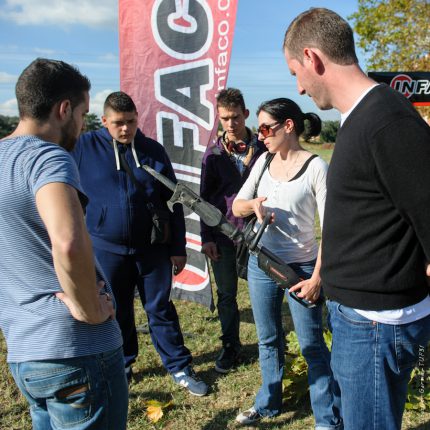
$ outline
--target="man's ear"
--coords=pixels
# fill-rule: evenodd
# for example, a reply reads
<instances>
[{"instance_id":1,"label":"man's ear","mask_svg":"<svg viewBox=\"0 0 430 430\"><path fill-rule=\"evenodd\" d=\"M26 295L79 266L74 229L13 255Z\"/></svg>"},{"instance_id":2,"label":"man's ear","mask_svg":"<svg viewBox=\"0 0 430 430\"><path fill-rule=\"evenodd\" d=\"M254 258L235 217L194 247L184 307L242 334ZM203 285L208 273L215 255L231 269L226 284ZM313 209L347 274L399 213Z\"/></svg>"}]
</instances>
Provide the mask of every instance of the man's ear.
<instances>
[{"instance_id":1,"label":"man's ear","mask_svg":"<svg viewBox=\"0 0 430 430\"><path fill-rule=\"evenodd\" d=\"M66 100L61 101L58 106L58 110L57 112L60 119L60 120L64 120L69 118L72 113L72 108L70 100L66 99Z\"/></svg>"},{"instance_id":2,"label":"man's ear","mask_svg":"<svg viewBox=\"0 0 430 430\"><path fill-rule=\"evenodd\" d=\"M107 128L107 117L104 115L101 116L102 125Z\"/></svg>"},{"instance_id":3,"label":"man's ear","mask_svg":"<svg viewBox=\"0 0 430 430\"><path fill-rule=\"evenodd\" d=\"M250 109L245 109L244 112L244 118L246 119L248 118L250 113L249 110Z\"/></svg>"},{"instance_id":4,"label":"man's ear","mask_svg":"<svg viewBox=\"0 0 430 430\"><path fill-rule=\"evenodd\" d=\"M321 75L324 73L325 69L324 63L321 56L319 51L315 49L309 48L304 48L304 53L303 60L306 65L310 65L315 71L317 74Z\"/></svg>"}]
</instances>

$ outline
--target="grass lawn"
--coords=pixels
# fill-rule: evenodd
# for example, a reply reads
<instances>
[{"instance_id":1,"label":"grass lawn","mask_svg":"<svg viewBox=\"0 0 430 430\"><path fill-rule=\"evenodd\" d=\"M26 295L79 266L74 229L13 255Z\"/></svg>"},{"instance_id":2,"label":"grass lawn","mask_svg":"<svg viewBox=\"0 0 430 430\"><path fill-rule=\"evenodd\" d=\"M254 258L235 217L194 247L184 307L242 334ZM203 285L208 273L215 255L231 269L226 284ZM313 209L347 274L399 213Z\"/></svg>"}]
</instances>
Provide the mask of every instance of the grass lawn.
<instances>
[{"instance_id":1,"label":"grass lawn","mask_svg":"<svg viewBox=\"0 0 430 430\"><path fill-rule=\"evenodd\" d=\"M193 353L195 370L211 387L208 397L198 398L190 395L183 389L175 385L162 366L159 358L152 345L149 334L139 333L140 355L134 367L135 377L130 389L129 430L163 429L178 430L215 430L236 429L234 418L238 412L250 407L260 383L258 360L257 341L246 283L241 281L238 297L241 313L241 337L244 353L244 360L241 366L233 373L223 376L214 372L214 362L219 350L220 327L216 312L212 314L209 310L193 303L176 302L177 308L185 338L186 344ZM10 375L5 361L6 349L4 341L0 334L0 367L1 371L0 386L0 430L31 430L31 425L27 405L19 393ZM263 420L257 427L261 429L274 429L308 430L313 428L313 422L308 395L298 403L290 402L285 405L284 412L278 417L268 420ZM421 411L405 412L402 429L421 430L430 429L430 413ZM145 401L155 400L163 402L173 401L173 405L164 411L164 416L156 423L151 423L146 415ZM136 311L139 326L144 326L146 319L139 302L136 300ZM287 306L284 305L284 325L287 332L293 329ZM330 155L330 150L323 150L325 159ZM311 150L315 152L317 146L313 146Z\"/></svg>"},{"instance_id":2,"label":"grass lawn","mask_svg":"<svg viewBox=\"0 0 430 430\"><path fill-rule=\"evenodd\" d=\"M257 342L246 284L242 282L239 289L239 300L241 312L241 337L244 347L244 362L235 372L222 377L214 371L214 361L218 352L220 331L217 315L202 307L192 303L180 302L176 303L187 345L193 353L195 368L199 374L211 387L209 395L202 398L191 396L183 389L174 384L161 365L160 360L152 345L148 334L139 333L140 349L140 356L134 368L135 378L130 389L129 430L163 429L180 430L221 430L238 428L233 421L237 413L251 406L260 382L258 362ZM2 378L0 380L0 430L31 430L31 424L26 403L17 390L5 363L6 349L3 339L0 339L0 366ZM291 403L285 405L285 412L280 416L270 420L263 420L257 428L264 429L274 429L309 430L313 428L313 423L308 396L297 404ZM430 413L418 412L407 412L404 417L403 429L416 430L430 429ZM148 399L163 402L173 401L173 406L164 411L164 415L158 423L154 424L149 421L145 413L145 403ZM143 325L146 319L137 300L136 307L139 325ZM284 311L284 323L287 330L292 330L292 325L286 305Z\"/></svg>"}]
</instances>

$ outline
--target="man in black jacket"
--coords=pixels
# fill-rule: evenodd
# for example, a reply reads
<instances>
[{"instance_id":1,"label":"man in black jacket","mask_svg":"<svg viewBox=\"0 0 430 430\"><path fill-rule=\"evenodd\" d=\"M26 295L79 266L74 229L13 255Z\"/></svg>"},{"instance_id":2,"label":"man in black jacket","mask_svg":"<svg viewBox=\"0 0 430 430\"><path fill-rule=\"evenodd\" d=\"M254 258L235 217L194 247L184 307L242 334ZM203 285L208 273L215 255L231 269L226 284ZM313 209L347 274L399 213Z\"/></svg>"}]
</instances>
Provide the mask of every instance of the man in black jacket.
<instances>
[{"instance_id":1,"label":"man in black jacket","mask_svg":"<svg viewBox=\"0 0 430 430\"><path fill-rule=\"evenodd\" d=\"M228 88L221 91L217 96L217 111L223 130L223 134L208 146L202 161L201 188L201 197L216 207L226 216L228 220L239 228L243 228L245 219L235 217L232 212L232 203L238 192L248 177L251 169L257 159L265 150L264 144L257 137L245 124L250 112L245 106L244 98L240 90L233 88ZM238 275L236 269L236 250L233 242L214 228L206 225L201 222L202 252L210 259L217 287L218 299L217 306L222 332L221 340L223 347L215 363L215 370L220 373L228 373L238 362L240 347L239 329L240 319L237 298Z\"/></svg>"},{"instance_id":2,"label":"man in black jacket","mask_svg":"<svg viewBox=\"0 0 430 430\"><path fill-rule=\"evenodd\" d=\"M330 312L330 322L333 334L332 359L333 371L341 389L342 411L345 427L352 430L369 429L387 430L400 429L410 373L425 349L430 336L430 300L426 274L430 276L430 230L428 226L428 209L430 205L430 129L404 96L385 85L379 85L365 75L358 65L352 31L348 23L335 13L324 8L313 8L296 17L287 30L284 41L284 52L291 74L296 76L299 94L308 94L321 109L335 108L341 112L341 124L328 174L326 207L322 243L322 267L321 274Z\"/></svg>"}]
</instances>

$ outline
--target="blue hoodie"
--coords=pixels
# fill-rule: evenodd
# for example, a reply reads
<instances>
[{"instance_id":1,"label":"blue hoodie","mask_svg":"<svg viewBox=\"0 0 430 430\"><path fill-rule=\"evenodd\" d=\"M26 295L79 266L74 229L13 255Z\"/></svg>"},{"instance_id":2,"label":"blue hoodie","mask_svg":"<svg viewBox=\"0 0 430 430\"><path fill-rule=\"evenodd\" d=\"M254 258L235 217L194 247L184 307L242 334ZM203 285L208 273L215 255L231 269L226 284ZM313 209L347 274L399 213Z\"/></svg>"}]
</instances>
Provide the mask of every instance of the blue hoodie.
<instances>
[{"instance_id":1,"label":"blue hoodie","mask_svg":"<svg viewBox=\"0 0 430 430\"><path fill-rule=\"evenodd\" d=\"M170 245L150 245L150 236L152 225L151 215L147 207L149 201L157 208L168 210L166 202L172 195L171 191L141 168L136 166L130 144L126 145L118 144L118 151L124 151L127 162L141 186L137 188L130 177L124 169L117 170L113 139L106 128L81 135L72 154L76 161L80 174L82 187L89 200L86 210L86 222L94 247L122 255L145 253L158 246L169 246L169 255L174 256L185 256L185 225L182 207L177 204L171 216L172 241ZM138 129L133 142L139 162L150 166L173 181L177 183L172 166L165 150L161 144L147 137Z\"/></svg>"}]
</instances>

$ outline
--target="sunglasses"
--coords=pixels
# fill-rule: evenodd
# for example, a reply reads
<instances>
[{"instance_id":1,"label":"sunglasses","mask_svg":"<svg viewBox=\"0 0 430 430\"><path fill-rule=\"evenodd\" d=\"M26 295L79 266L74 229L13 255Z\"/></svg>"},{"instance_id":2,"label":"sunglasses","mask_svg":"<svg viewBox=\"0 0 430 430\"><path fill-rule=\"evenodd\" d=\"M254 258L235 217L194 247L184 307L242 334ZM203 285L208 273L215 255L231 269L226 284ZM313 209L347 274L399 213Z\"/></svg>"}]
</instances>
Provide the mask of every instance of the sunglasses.
<instances>
[{"instance_id":1,"label":"sunglasses","mask_svg":"<svg viewBox=\"0 0 430 430\"><path fill-rule=\"evenodd\" d=\"M280 123L278 122L276 122L272 124L263 124L258 127L257 132L263 135L264 138L269 137L274 135L275 128L276 125L280 125Z\"/></svg>"}]
</instances>

